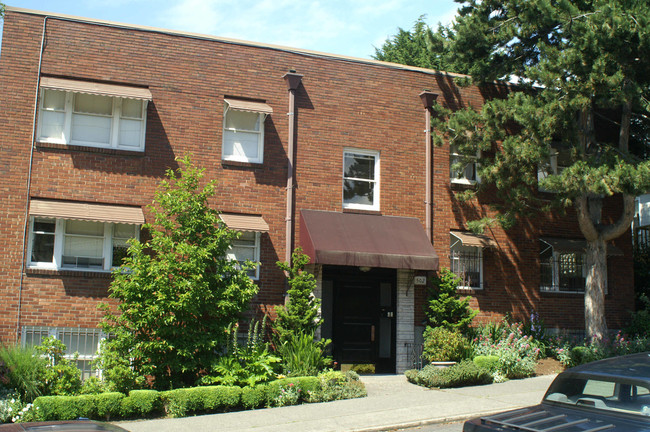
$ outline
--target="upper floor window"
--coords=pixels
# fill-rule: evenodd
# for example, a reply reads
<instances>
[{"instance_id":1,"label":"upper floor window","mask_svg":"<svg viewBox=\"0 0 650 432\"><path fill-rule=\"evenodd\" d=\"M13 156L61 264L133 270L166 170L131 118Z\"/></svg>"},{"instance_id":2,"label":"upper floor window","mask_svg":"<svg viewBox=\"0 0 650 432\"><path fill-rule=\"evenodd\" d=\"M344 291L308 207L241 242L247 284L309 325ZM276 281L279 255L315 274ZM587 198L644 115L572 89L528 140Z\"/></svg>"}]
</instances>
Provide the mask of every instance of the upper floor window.
<instances>
[{"instance_id":1,"label":"upper floor window","mask_svg":"<svg viewBox=\"0 0 650 432\"><path fill-rule=\"evenodd\" d=\"M557 175L562 173L565 168L571 165L571 156L570 149L559 145L557 145L552 147L548 161L538 167L538 184L548 177L550 175ZM550 192L549 190L540 185L539 184L538 189L543 192Z\"/></svg>"},{"instance_id":2,"label":"upper floor window","mask_svg":"<svg viewBox=\"0 0 650 432\"><path fill-rule=\"evenodd\" d=\"M272 113L272 107L262 102L258 102L234 99L225 99L223 129L222 160L255 163L263 163L264 143L264 124L266 116Z\"/></svg>"},{"instance_id":3,"label":"upper floor window","mask_svg":"<svg viewBox=\"0 0 650 432\"><path fill-rule=\"evenodd\" d=\"M30 267L58 269L108 270L121 265L128 247L127 240L131 238L137 238L139 234L139 226L128 224L75 220L57 219L34 217L31 221L29 253L29 263Z\"/></svg>"},{"instance_id":4,"label":"upper floor window","mask_svg":"<svg viewBox=\"0 0 650 432\"><path fill-rule=\"evenodd\" d=\"M38 138L40 142L140 151L144 150L147 102L151 97L148 90L127 87L50 78L42 78L40 103L39 108Z\"/></svg>"},{"instance_id":5,"label":"upper floor window","mask_svg":"<svg viewBox=\"0 0 650 432\"><path fill-rule=\"evenodd\" d=\"M352 150L344 150L343 173L343 208L356 209L379 210L379 183L380 163L379 152L367 150Z\"/></svg>"},{"instance_id":6,"label":"upper floor window","mask_svg":"<svg viewBox=\"0 0 650 432\"><path fill-rule=\"evenodd\" d=\"M477 169L477 164L478 154L470 156L460 153L458 148L452 145L450 148L450 178L452 183L465 184L475 184L480 180Z\"/></svg>"}]
</instances>

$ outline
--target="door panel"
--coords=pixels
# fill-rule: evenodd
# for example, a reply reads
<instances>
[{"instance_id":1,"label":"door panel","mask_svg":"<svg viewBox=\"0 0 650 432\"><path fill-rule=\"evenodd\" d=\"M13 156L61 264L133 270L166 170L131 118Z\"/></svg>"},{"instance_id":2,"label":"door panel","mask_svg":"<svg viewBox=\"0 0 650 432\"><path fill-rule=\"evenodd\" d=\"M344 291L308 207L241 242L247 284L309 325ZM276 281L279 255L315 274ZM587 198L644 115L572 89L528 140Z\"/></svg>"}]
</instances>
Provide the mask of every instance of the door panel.
<instances>
[{"instance_id":1,"label":"door panel","mask_svg":"<svg viewBox=\"0 0 650 432\"><path fill-rule=\"evenodd\" d=\"M368 272L360 272L357 268L325 267L323 275L323 283L332 286L332 349L335 360L341 363L364 363L375 364L377 372L395 372L395 295L396 270L374 269Z\"/></svg>"}]
</instances>

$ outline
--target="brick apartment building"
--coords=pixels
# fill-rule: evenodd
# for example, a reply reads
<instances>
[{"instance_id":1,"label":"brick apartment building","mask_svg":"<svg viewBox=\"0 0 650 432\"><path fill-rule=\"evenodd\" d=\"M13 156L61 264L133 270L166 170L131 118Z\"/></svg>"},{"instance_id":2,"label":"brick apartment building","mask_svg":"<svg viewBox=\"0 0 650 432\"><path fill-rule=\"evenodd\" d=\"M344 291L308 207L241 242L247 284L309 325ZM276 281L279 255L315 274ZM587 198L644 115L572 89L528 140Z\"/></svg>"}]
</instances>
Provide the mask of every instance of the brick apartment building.
<instances>
[{"instance_id":1,"label":"brick apartment building","mask_svg":"<svg viewBox=\"0 0 650 432\"><path fill-rule=\"evenodd\" d=\"M464 276L462 293L470 295L481 320L500 319L507 313L521 320L536 311L550 328L583 328L584 246L574 215L542 214L506 232L496 228L480 237L467 232L465 222L490 213L487 202L460 203L453 194L478 182L473 163L460 173L449 169L456 155L446 146L427 149L427 105L480 106L486 95L475 87L457 88L451 74L375 61L199 35L99 21L7 7L0 61L0 143L3 181L0 239L4 252L0 261L0 340L30 342L45 334L57 335L87 360L94 352L100 334L95 328L102 315L95 306L107 300L111 267L118 262L126 242L150 216L147 207L166 169L177 167L175 158L191 153L196 164L205 168L207 177L218 181L214 207L222 212L225 223L243 233L232 249L232 258L259 260L260 266L250 273L260 288L250 313L260 316L284 301L285 278L274 262L285 259L293 248L300 245L311 257L323 304L323 335L332 338L335 358L342 363L373 363L383 371L402 371L408 367L408 351L422 331L427 279L442 265ZM611 244L606 310L609 327L620 327L634 303L630 233Z\"/></svg>"}]
</instances>

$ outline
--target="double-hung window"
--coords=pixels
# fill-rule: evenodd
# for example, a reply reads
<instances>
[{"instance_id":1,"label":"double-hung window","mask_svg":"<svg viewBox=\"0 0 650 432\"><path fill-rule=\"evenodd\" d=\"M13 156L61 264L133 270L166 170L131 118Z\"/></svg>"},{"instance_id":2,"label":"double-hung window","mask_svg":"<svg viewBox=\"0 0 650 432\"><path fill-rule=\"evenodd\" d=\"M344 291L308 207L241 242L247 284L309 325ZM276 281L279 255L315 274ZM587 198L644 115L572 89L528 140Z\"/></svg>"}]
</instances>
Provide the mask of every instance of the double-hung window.
<instances>
[{"instance_id":1,"label":"double-hung window","mask_svg":"<svg viewBox=\"0 0 650 432\"><path fill-rule=\"evenodd\" d=\"M239 238L233 241L227 254L228 259L239 262L242 265L247 262L252 262L256 264L255 267L247 269L247 273L250 278L255 280L259 279L260 244L260 232L241 232Z\"/></svg>"},{"instance_id":2,"label":"double-hung window","mask_svg":"<svg viewBox=\"0 0 650 432\"><path fill-rule=\"evenodd\" d=\"M495 242L487 236L474 234L466 232L452 231L450 234L450 270L461 279L459 286L462 289L483 289L484 285L483 258L483 248L495 246Z\"/></svg>"},{"instance_id":3,"label":"double-hung window","mask_svg":"<svg viewBox=\"0 0 650 432\"><path fill-rule=\"evenodd\" d=\"M272 107L262 102L233 99L225 99L224 109L223 130L222 159L226 161L232 161L254 163L263 163L264 145L264 125L266 116L272 113Z\"/></svg>"},{"instance_id":4,"label":"double-hung window","mask_svg":"<svg viewBox=\"0 0 650 432\"><path fill-rule=\"evenodd\" d=\"M32 199L30 203L30 224L28 250L28 264L30 268L108 271L112 268L121 265L128 248L127 240L139 237L139 226L145 222L141 208L100 204Z\"/></svg>"},{"instance_id":5,"label":"double-hung window","mask_svg":"<svg viewBox=\"0 0 650 432\"><path fill-rule=\"evenodd\" d=\"M542 186L544 180L551 175L556 175L561 174L564 169L571 164L571 156L570 149L560 145L556 145L551 148L550 155L548 161L538 167L538 190L542 192L551 192Z\"/></svg>"},{"instance_id":6,"label":"double-hung window","mask_svg":"<svg viewBox=\"0 0 650 432\"><path fill-rule=\"evenodd\" d=\"M150 91L143 89L50 78L42 78L39 109L38 138L39 142L139 151L144 151L147 103L151 98Z\"/></svg>"},{"instance_id":7,"label":"double-hung window","mask_svg":"<svg viewBox=\"0 0 650 432\"><path fill-rule=\"evenodd\" d=\"M33 217L31 221L30 240L29 267L40 268L107 271L122 264L122 260L126 256L127 240L131 238L138 238L140 228L136 225L68 219L56 219Z\"/></svg>"},{"instance_id":8,"label":"double-hung window","mask_svg":"<svg viewBox=\"0 0 650 432\"><path fill-rule=\"evenodd\" d=\"M261 215L239 214L230 214L222 213L220 217L227 227L235 231L240 232L238 238L233 241L227 253L227 259L243 264L248 261L254 263L256 267L248 268L247 272L251 279L258 280L260 276L260 253L261 233L269 231L269 226Z\"/></svg>"},{"instance_id":9,"label":"double-hung window","mask_svg":"<svg viewBox=\"0 0 650 432\"><path fill-rule=\"evenodd\" d=\"M379 194L380 154L376 151L351 149L344 151L343 169L343 208L352 209L379 210Z\"/></svg>"},{"instance_id":10,"label":"double-hung window","mask_svg":"<svg viewBox=\"0 0 650 432\"><path fill-rule=\"evenodd\" d=\"M478 154L474 155L469 155L461 154L456 146L450 146L450 179L452 183L463 184L474 184L480 181L477 169Z\"/></svg>"}]
</instances>

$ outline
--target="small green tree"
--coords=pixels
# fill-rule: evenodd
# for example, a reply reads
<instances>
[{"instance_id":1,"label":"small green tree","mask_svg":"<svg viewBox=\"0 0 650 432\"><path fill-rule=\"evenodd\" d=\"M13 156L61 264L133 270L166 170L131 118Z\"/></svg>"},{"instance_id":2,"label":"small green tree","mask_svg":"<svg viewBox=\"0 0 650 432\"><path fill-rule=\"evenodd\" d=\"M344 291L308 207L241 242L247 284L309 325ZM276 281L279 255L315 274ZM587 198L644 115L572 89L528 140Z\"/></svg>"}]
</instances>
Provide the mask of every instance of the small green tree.
<instances>
[{"instance_id":1,"label":"small green tree","mask_svg":"<svg viewBox=\"0 0 650 432\"><path fill-rule=\"evenodd\" d=\"M461 300L457 292L460 280L450 269L444 267L440 269L438 276L433 279L433 286L430 293L426 311L431 327L443 327L450 330L457 330L465 332L478 312L469 307L470 296Z\"/></svg>"},{"instance_id":2,"label":"small green tree","mask_svg":"<svg viewBox=\"0 0 650 432\"><path fill-rule=\"evenodd\" d=\"M273 323L276 341L280 344L290 339L290 335L305 334L314 334L323 321L320 315L320 299L315 297L313 293L317 286L314 276L303 269L309 263L310 258L302 252L302 248L296 248L292 255L292 266L285 262L277 262L278 267L286 272L289 285L287 305L275 307L277 316Z\"/></svg>"},{"instance_id":3,"label":"small green tree","mask_svg":"<svg viewBox=\"0 0 650 432\"><path fill-rule=\"evenodd\" d=\"M161 182L150 210L155 220L143 226L152 238L146 242L132 240L122 266L114 271L109 297L119 300L118 313L113 313L106 304L102 306L106 314L100 327L115 336L105 343L104 348L108 358L130 359L130 368L137 377L151 377L156 388L163 389L195 383L200 371L208 370L217 351L227 342L227 327L236 322L258 289L237 262L228 260L226 254L231 242L238 235L226 227L207 202L214 194L214 180L202 186L203 171L192 164L190 156L181 159L178 171L168 170L166 179Z\"/></svg>"}]
</instances>

